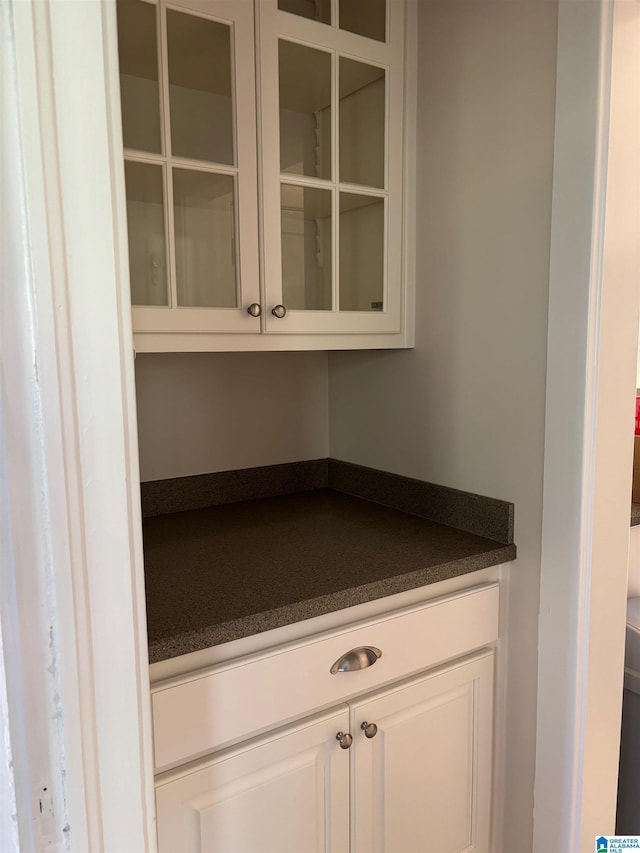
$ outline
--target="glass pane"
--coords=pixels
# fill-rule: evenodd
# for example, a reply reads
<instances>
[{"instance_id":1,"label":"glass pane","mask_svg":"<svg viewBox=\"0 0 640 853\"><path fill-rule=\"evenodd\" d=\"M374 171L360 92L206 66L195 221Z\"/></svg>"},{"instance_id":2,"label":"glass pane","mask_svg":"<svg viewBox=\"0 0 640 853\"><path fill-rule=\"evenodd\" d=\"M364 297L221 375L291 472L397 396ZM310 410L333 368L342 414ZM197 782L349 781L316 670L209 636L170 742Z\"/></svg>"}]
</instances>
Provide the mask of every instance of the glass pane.
<instances>
[{"instance_id":1,"label":"glass pane","mask_svg":"<svg viewBox=\"0 0 640 853\"><path fill-rule=\"evenodd\" d=\"M173 180L177 302L182 306L215 307L237 307L237 283L236 270L234 180L232 176L189 170L173 169Z\"/></svg>"},{"instance_id":2,"label":"glass pane","mask_svg":"<svg viewBox=\"0 0 640 853\"><path fill-rule=\"evenodd\" d=\"M156 23L156 7L140 0L117 0L118 39L123 141L125 148L161 153L161 132Z\"/></svg>"},{"instance_id":3,"label":"glass pane","mask_svg":"<svg viewBox=\"0 0 640 853\"><path fill-rule=\"evenodd\" d=\"M278 0L278 9L300 16L327 24L331 24L331 0Z\"/></svg>"},{"instance_id":4,"label":"glass pane","mask_svg":"<svg viewBox=\"0 0 640 853\"><path fill-rule=\"evenodd\" d=\"M280 147L281 172L331 179L331 54L287 41L281 40L279 46Z\"/></svg>"},{"instance_id":5,"label":"glass pane","mask_svg":"<svg viewBox=\"0 0 640 853\"><path fill-rule=\"evenodd\" d=\"M332 310L332 241L331 218L331 191L327 190L283 184L281 190L282 268L283 303L287 309Z\"/></svg>"},{"instance_id":6,"label":"glass pane","mask_svg":"<svg viewBox=\"0 0 640 853\"><path fill-rule=\"evenodd\" d=\"M381 41L386 41L386 0L339 0L339 24L340 28L363 36Z\"/></svg>"},{"instance_id":7,"label":"glass pane","mask_svg":"<svg viewBox=\"0 0 640 853\"><path fill-rule=\"evenodd\" d=\"M383 310L384 274L384 199L345 193L340 193L340 268L339 272L340 290L340 311L370 311Z\"/></svg>"},{"instance_id":8,"label":"glass pane","mask_svg":"<svg viewBox=\"0 0 640 853\"><path fill-rule=\"evenodd\" d=\"M163 166L125 161L125 173L131 296L133 305L168 305L165 228L163 193Z\"/></svg>"},{"instance_id":9,"label":"glass pane","mask_svg":"<svg viewBox=\"0 0 640 853\"><path fill-rule=\"evenodd\" d=\"M167 23L170 110L172 154L179 156L227 164L234 164L232 83L231 62L231 27L219 23L168 9Z\"/></svg>"},{"instance_id":10,"label":"glass pane","mask_svg":"<svg viewBox=\"0 0 640 853\"><path fill-rule=\"evenodd\" d=\"M340 181L384 188L385 161L385 73L384 69L341 57L339 67L339 143Z\"/></svg>"}]
</instances>

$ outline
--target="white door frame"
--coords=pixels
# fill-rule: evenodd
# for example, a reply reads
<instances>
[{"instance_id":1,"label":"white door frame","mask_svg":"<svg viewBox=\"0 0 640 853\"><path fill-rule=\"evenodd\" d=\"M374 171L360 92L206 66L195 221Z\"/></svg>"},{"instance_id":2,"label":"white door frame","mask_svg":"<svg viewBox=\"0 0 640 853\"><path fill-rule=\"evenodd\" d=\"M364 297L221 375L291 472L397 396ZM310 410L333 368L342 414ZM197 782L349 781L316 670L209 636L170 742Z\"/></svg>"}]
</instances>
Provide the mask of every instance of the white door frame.
<instances>
[{"instance_id":1,"label":"white door frame","mask_svg":"<svg viewBox=\"0 0 640 853\"><path fill-rule=\"evenodd\" d=\"M143 575L135 400L114 2L86 0L82 2L10 0L0 5L0 54L2 58L2 402L0 434L3 492L2 514L1 621L8 717L3 728L0 802L14 802L13 814L0 824L2 850L146 851L155 849L150 708Z\"/></svg>"},{"instance_id":2,"label":"white door frame","mask_svg":"<svg viewBox=\"0 0 640 853\"><path fill-rule=\"evenodd\" d=\"M537 742L534 818L534 850L546 853L551 850L593 851L595 836L614 834L625 630L633 428L640 285L640 5L634 0L607 0L601 3L560 0L552 225L539 646Z\"/></svg>"},{"instance_id":3,"label":"white door frame","mask_svg":"<svg viewBox=\"0 0 640 853\"><path fill-rule=\"evenodd\" d=\"M2 391L1 458L3 471L1 623L10 739L1 738L0 794L14 796L17 823L0 821L2 849L154 850L155 838L138 474L114 1L10 0L0 6L3 101ZM612 758L616 750L621 681L623 524L628 536L628 425L631 415L626 368L632 325L637 339L637 294L620 268L622 283L614 282L615 247L604 223L611 3L561 0L549 349L549 377L541 600L536 849L590 849L589 832L611 832ZM578 144L563 108L573 79L583 110L575 119L588 134ZM615 214L616 200L610 191L605 216L627 233ZM591 799L595 784L610 794L601 808ZM638 7L634 0L618 0L618 7ZM594 604L604 607L604 617L596 619Z\"/></svg>"}]
</instances>

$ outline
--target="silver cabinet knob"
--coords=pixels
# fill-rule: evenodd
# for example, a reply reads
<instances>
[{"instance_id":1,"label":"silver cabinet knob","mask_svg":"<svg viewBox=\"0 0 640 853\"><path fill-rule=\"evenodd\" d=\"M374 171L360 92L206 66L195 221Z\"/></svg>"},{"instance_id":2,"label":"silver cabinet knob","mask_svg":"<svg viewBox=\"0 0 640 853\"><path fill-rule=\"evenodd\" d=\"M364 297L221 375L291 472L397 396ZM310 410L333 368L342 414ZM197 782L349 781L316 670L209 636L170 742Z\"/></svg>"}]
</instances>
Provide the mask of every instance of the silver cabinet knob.
<instances>
[{"instance_id":1,"label":"silver cabinet knob","mask_svg":"<svg viewBox=\"0 0 640 853\"><path fill-rule=\"evenodd\" d=\"M350 748L353 742L353 736L349 733L337 732L336 738L338 741L341 748L346 750Z\"/></svg>"},{"instance_id":2,"label":"silver cabinet knob","mask_svg":"<svg viewBox=\"0 0 640 853\"><path fill-rule=\"evenodd\" d=\"M261 315L262 311L261 305L258 303L253 303L247 307L247 313L253 317L258 317Z\"/></svg>"},{"instance_id":3,"label":"silver cabinet knob","mask_svg":"<svg viewBox=\"0 0 640 853\"><path fill-rule=\"evenodd\" d=\"M374 723L369 723L365 720L361 725L361 729L362 729L366 737L370 739L376 736L378 729L377 725Z\"/></svg>"},{"instance_id":4,"label":"silver cabinet knob","mask_svg":"<svg viewBox=\"0 0 640 853\"><path fill-rule=\"evenodd\" d=\"M276 318L280 319L284 318L287 312L286 308L283 304L278 304L272 309L272 313Z\"/></svg>"},{"instance_id":5,"label":"silver cabinet knob","mask_svg":"<svg viewBox=\"0 0 640 853\"><path fill-rule=\"evenodd\" d=\"M375 647L370 647L364 646L349 651L341 657L331 666L330 670L331 674L335 674L339 672L346 672L364 669L374 664L380 658L382 654L381 650Z\"/></svg>"}]
</instances>

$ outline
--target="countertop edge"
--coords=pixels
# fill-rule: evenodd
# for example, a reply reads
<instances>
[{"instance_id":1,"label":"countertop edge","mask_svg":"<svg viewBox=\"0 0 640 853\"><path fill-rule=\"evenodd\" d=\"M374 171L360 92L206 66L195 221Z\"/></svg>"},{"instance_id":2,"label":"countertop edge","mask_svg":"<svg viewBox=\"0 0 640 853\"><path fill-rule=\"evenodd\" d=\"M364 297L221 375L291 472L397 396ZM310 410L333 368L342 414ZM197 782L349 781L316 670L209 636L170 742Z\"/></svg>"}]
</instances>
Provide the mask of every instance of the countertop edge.
<instances>
[{"instance_id":1,"label":"countertop edge","mask_svg":"<svg viewBox=\"0 0 640 853\"><path fill-rule=\"evenodd\" d=\"M149 664L155 663L223 643L259 633L370 601L512 561L516 558L517 550L513 543L484 552L470 555L449 562L365 584L222 623L154 641L149 644Z\"/></svg>"}]
</instances>

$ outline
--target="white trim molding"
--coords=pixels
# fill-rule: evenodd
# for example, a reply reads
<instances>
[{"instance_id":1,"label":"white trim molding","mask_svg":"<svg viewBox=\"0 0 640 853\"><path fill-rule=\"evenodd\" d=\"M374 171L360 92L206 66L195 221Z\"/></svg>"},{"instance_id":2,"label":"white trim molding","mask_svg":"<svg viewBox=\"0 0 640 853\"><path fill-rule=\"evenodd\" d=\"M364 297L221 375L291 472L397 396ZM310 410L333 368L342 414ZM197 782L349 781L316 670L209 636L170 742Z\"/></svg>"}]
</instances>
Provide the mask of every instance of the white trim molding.
<instances>
[{"instance_id":1,"label":"white trim molding","mask_svg":"<svg viewBox=\"0 0 640 853\"><path fill-rule=\"evenodd\" d=\"M640 4L626 0L585 3L560 0L549 321L543 527L539 642L537 749L534 819L534 850L592 851L596 834L614 834L623 671L635 376L639 307L639 179Z\"/></svg>"},{"instance_id":2,"label":"white trim molding","mask_svg":"<svg viewBox=\"0 0 640 853\"><path fill-rule=\"evenodd\" d=\"M155 849L150 723L131 325L129 306L124 193L114 3L14 2L2 3L3 121L2 443L7 502L2 515L3 552L1 617L10 737L14 760L16 815L20 849L68 849L92 851L145 851Z\"/></svg>"}]
</instances>

